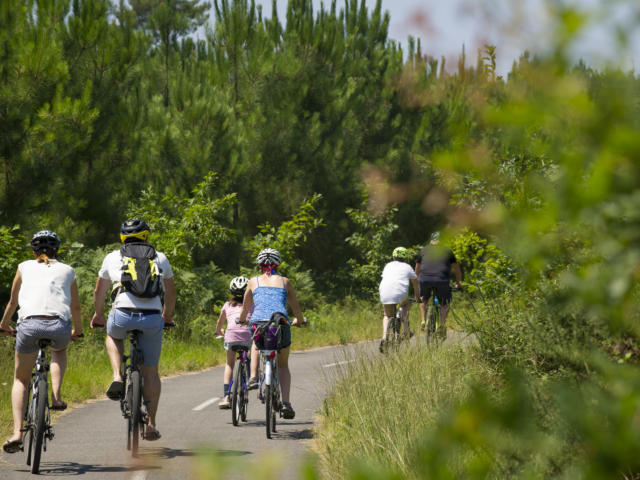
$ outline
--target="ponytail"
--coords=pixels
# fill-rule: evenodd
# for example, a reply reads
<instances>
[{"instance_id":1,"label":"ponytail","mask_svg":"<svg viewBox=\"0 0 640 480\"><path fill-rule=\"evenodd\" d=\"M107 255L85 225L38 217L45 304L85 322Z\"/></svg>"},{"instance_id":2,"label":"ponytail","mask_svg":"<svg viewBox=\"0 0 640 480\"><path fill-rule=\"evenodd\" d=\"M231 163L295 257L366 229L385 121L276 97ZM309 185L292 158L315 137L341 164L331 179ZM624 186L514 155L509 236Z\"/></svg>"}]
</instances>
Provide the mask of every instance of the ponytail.
<instances>
[{"instance_id":1,"label":"ponytail","mask_svg":"<svg viewBox=\"0 0 640 480\"><path fill-rule=\"evenodd\" d=\"M50 261L50 259L46 252L42 252L37 258L37 262L40 263L44 263L47 265L49 265Z\"/></svg>"}]
</instances>

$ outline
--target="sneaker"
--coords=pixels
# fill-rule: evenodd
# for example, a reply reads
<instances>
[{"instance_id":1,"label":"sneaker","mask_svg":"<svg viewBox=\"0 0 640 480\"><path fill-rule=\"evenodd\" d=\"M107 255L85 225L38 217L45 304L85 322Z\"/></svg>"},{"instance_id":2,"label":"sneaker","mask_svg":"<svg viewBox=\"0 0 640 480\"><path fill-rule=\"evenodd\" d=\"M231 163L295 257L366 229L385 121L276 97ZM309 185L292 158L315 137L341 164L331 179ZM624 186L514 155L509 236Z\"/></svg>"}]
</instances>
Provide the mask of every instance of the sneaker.
<instances>
[{"instance_id":1,"label":"sneaker","mask_svg":"<svg viewBox=\"0 0 640 480\"><path fill-rule=\"evenodd\" d=\"M385 348L385 341L383 340L382 339L379 345L379 349L380 353L384 353Z\"/></svg>"},{"instance_id":2,"label":"sneaker","mask_svg":"<svg viewBox=\"0 0 640 480\"><path fill-rule=\"evenodd\" d=\"M250 390L257 389L259 385L259 381L258 377L253 377L249 379L248 389Z\"/></svg>"},{"instance_id":3,"label":"sneaker","mask_svg":"<svg viewBox=\"0 0 640 480\"><path fill-rule=\"evenodd\" d=\"M219 409L229 409L230 407L229 397L227 396L225 396L219 403Z\"/></svg>"},{"instance_id":4,"label":"sneaker","mask_svg":"<svg viewBox=\"0 0 640 480\"><path fill-rule=\"evenodd\" d=\"M295 417L295 412L289 402L283 402L282 408L281 410L281 414L284 419L294 419Z\"/></svg>"},{"instance_id":5,"label":"sneaker","mask_svg":"<svg viewBox=\"0 0 640 480\"><path fill-rule=\"evenodd\" d=\"M420 328L420 330L424 332L426 328L426 325L423 321L423 323L421 323Z\"/></svg>"}]
</instances>

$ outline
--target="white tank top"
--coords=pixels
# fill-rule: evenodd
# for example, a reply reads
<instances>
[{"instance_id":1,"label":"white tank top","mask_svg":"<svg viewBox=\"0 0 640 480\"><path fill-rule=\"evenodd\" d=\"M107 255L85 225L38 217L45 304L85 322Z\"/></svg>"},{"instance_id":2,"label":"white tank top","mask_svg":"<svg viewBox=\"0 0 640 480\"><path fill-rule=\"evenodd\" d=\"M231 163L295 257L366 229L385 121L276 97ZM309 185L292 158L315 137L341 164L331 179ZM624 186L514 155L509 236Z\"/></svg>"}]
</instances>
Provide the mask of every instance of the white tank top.
<instances>
[{"instance_id":1,"label":"white tank top","mask_svg":"<svg viewBox=\"0 0 640 480\"><path fill-rule=\"evenodd\" d=\"M73 268L56 260L50 260L49 264L39 263L35 260L29 260L21 263L18 267L21 276L22 282L18 297L19 308L18 315L20 320L30 316L44 315L49 316L57 316L68 321L71 316L70 304L71 300L71 286L76 278Z\"/></svg>"}]
</instances>

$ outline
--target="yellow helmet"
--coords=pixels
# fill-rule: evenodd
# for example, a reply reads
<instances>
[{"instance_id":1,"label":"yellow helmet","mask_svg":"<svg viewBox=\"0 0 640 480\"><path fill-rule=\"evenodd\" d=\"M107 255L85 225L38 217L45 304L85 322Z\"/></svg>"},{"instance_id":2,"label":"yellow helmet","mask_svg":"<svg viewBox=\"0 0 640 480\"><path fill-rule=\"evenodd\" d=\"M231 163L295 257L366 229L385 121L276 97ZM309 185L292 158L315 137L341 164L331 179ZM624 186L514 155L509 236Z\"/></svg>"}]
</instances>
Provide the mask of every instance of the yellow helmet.
<instances>
[{"instance_id":1,"label":"yellow helmet","mask_svg":"<svg viewBox=\"0 0 640 480\"><path fill-rule=\"evenodd\" d=\"M121 225L120 232L120 240L124 243L126 239L133 238L138 239L146 243L150 235L150 230L148 225L143 220L135 219L126 221Z\"/></svg>"}]
</instances>

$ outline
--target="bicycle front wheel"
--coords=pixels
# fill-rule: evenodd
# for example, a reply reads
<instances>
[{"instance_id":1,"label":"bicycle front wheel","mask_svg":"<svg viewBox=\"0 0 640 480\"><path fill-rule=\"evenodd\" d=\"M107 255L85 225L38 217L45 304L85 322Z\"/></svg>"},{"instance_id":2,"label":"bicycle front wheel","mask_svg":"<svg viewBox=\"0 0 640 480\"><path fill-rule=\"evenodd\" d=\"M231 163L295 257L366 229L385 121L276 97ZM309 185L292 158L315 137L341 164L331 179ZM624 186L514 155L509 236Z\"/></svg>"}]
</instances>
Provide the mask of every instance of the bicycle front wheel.
<instances>
[{"instance_id":1,"label":"bicycle front wheel","mask_svg":"<svg viewBox=\"0 0 640 480\"><path fill-rule=\"evenodd\" d=\"M242 366L241 362L237 361L234 368L233 381L231 396L231 402L232 424L237 427L240 414L240 405L241 401L239 388L242 381Z\"/></svg>"},{"instance_id":2,"label":"bicycle front wheel","mask_svg":"<svg viewBox=\"0 0 640 480\"><path fill-rule=\"evenodd\" d=\"M131 381L131 403L130 407L131 409L130 422L131 444L132 456L137 456L140 435L141 415L141 402L142 394L141 390L142 384L140 371L136 370L133 370L130 375Z\"/></svg>"},{"instance_id":3,"label":"bicycle front wheel","mask_svg":"<svg viewBox=\"0 0 640 480\"><path fill-rule=\"evenodd\" d=\"M39 469L41 456L43 445L46 426L46 415L48 388L47 380L40 377L37 384L37 392L35 401L36 405L34 419L34 424L32 432L33 438L33 456L31 468L31 472L35 474L39 473Z\"/></svg>"}]
</instances>

